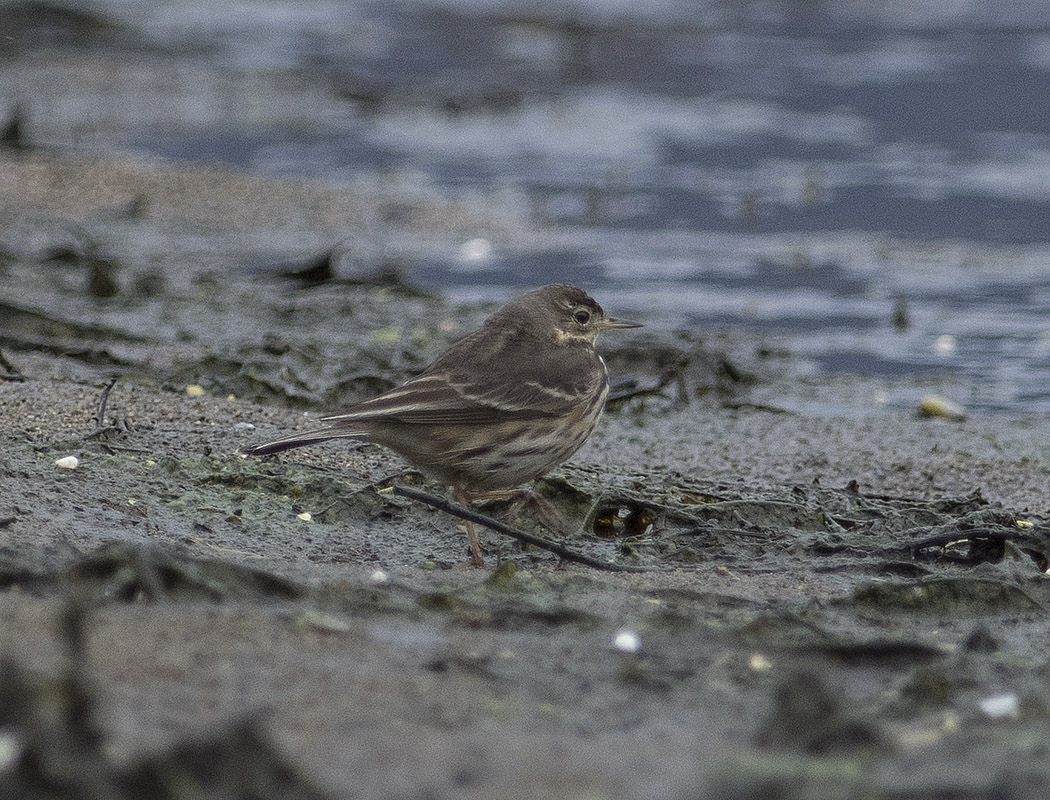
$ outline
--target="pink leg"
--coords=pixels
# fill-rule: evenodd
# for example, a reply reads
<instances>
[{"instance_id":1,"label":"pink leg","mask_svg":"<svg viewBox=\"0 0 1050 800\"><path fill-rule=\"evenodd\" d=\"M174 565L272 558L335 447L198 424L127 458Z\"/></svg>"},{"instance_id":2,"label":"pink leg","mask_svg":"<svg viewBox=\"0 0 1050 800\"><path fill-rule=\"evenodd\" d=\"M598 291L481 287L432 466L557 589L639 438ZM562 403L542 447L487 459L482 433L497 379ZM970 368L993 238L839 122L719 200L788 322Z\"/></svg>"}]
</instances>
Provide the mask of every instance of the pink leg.
<instances>
[{"instance_id":1,"label":"pink leg","mask_svg":"<svg viewBox=\"0 0 1050 800\"><path fill-rule=\"evenodd\" d=\"M473 523L467 519L465 522L467 531L471 556L469 562L472 566L479 567L484 565L484 561L476 535ZM465 490L455 486L453 496L457 503L466 508L470 501L476 498L478 495L472 495Z\"/></svg>"}]
</instances>

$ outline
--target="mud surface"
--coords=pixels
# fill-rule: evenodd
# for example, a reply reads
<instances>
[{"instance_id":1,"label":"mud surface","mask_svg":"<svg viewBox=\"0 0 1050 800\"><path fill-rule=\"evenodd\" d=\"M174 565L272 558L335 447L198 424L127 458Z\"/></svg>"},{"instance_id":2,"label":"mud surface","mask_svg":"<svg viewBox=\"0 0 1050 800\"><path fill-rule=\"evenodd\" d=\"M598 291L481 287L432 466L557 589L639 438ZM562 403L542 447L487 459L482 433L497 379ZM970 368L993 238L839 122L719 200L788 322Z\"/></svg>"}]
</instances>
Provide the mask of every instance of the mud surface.
<instances>
[{"instance_id":1,"label":"mud surface","mask_svg":"<svg viewBox=\"0 0 1050 800\"><path fill-rule=\"evenodd\" d=\"M1042 417L976 416L954 423L887 411L816 417L792 411L817 399L839 408L874 388L862 379L816 380L800 374L790 354L747 334L639 334L601 343L617 379L616 398L590 445L536 488L576 530L549 531L532 508L487 507L486 512L605 561L652 568L641 574L597 572L484 531L488 568L465 569L466 541L456 519L387 491L398 484L444 493L374 445L320 447L262 460L241 460L237 448L310 423L302 412L336 408L402 381L486 315L488 306L453 307L377 268L358 280L260 279L229 264L274 216L253 220L230 196L265 197L274 209L330 209L333 226L350 226L366 199L313 185L218 172L26 155L4 157L0 194L4 213L0 401L0 786L26 797L236 797L307 797L464 798L1043 797L1050 788L1048 678L1048 421ZM438 239L456 227L457 210L420 200L405 219L403 236Z\"/></svg>"}]
</instances>

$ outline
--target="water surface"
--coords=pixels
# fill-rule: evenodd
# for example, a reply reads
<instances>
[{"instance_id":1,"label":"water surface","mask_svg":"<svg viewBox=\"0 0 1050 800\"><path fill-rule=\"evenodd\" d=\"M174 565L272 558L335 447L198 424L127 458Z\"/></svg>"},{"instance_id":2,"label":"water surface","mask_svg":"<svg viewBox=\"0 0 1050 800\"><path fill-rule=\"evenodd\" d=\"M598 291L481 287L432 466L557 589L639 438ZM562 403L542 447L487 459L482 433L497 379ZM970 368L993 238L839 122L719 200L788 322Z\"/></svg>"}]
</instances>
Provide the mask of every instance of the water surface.
<instances>
[{"instance_id":1,"label":"water surface","mask_svg":"<svg viewBox=\"0 0 1050 800\"><path fill-rule=\"evenodd\" d=\"M113 25L95 32L88 46L123 65L122 80L73 86L58 80L53 53L81 45L58 36L19 39L14 59L0 69L0 86L32 99L42 137L62 147L231 165L265 174L314 177L340 185L364 176L504 210L551 231L546 246L523 249L479 236L405 262L411 279L460 299L497 298L551 280L579 281L620 314L640 314L657 327L744 328L773 338L826 372L871 376L954 374L974 387L963 401L989 410L1050 411L1050 112L1050 7L1032 2L871 6L861 2L709 2L524 4L510 2L256 3L159 3L101 0L90 7Z\"/></svg>"}]
</instances>

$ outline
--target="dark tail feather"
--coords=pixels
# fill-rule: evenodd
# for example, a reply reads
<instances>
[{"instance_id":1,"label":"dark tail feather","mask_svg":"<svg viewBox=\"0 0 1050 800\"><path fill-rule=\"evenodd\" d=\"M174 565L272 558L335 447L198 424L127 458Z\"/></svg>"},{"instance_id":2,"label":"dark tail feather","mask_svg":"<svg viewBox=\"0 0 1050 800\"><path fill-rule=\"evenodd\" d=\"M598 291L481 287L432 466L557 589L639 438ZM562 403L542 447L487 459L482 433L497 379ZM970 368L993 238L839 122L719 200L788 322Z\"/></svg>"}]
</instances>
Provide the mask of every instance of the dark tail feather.
<instances>
[{"instance_id":1,"label":"dark tail feather","mask_svg":"<svg viewBox=\"0 0 1050 800\"><path fill-rule=\"evenodd\" d=\"M288 436L264 444L240 448L239 453L246 456L259 456L268 455L303 446L311 445L338 438L360 438L366 434L360 431L332 429L318 429Z\"/></svg>"}]
</instances>

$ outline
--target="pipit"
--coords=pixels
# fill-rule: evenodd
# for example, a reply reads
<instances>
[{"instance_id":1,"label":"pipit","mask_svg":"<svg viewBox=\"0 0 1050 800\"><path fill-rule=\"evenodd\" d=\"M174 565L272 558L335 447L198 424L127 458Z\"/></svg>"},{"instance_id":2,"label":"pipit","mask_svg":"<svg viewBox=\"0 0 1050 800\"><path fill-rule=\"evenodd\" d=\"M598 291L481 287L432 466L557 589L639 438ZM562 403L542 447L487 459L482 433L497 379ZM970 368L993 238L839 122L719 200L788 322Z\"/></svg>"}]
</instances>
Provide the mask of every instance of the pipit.
<instances>
[{"instance_id":1,"label":"pipit","mask_svg":"<svg viewBox=\"0 0 1050 800\"><path fill-rule=\"evenodd\" d=\"M264 455L338 438L363 439L386 446L425 473L453 488L454 499L462 505L478 499L510 496L516 488L543 475L572 456L590 436L603 412L609 389L607 366L594 347L599 334L604 330L639 327L639 323L613 319L579 287L552 283L512 300L486 320L479 329L457 341L420 374L400 386L339 413L319 418L323 426L242 450L245 455ZM473 524L466 522L472 565L483 563Z\"/></svg>"}]
</instances>

